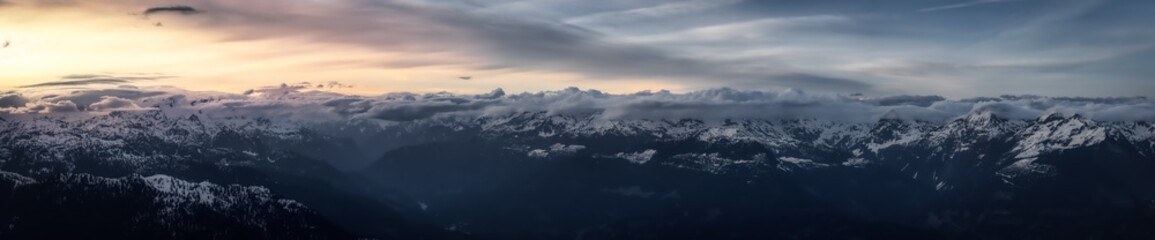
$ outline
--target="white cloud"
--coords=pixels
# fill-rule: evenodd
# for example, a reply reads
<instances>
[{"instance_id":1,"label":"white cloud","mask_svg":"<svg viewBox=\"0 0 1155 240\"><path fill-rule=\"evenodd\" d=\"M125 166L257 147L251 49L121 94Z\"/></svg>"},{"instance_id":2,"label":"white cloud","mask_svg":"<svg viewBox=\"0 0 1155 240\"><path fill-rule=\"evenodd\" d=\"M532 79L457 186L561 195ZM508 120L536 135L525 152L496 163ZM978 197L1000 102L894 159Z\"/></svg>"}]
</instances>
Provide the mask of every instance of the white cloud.
<instances>
[{"instance_id":1,"label":"white cloud","mask_svg":"<svg viewBox=\"0 0 1155 240\"><path fill-rule=\"evenodd\" d=\"M951 9L962 8L980 5L995 3L1017 1L1015 0L977 0L973 1L955 4L945 5L925 8L923 8L916 11L920 12L929 12L947 10Z\"/></svg>"},{"instance_id":2,"label":"white cloud","mask_svg":"<svg viewBox=\"0 0 1155 240\"><path fill-rule=\"evenodd\" d=\"M91 111L107 111L114 110L135 109L139 109L141 108L130 100L117 97L113 96L102 96L100 101L90 104L87 109Z\"/></svg>"},{"instance_id":3,"label":"white cloud","mask_svg":"<svg viewBox=\"0 0 1155 240\"><path fill-rule=\"evenodd\" d=\"M687 0L683 1L664 3L659 5L620 11L603 12L571 19L566 21L568 23L582 25L591 25L608 24L633 21L641 19L665 17L703 11L715 8L734 4L742 2L744 0Z\"/></svg>"},{"instance_id":4,"label":"white cloud","mask_svg":"<svg viewBox=\"0 0 1155 240\"><path fill-rule=\"evenodd\" d=\"M695 43L718 42L740 42L762 40L774 37L791 28L846 23L852 20L846 16L830 15L815 15L811 16L766 18L748 21L721 24L695 28L678 32L636 37L629 39L634 42L653 43Z\"/></svg>"}]
</instances>

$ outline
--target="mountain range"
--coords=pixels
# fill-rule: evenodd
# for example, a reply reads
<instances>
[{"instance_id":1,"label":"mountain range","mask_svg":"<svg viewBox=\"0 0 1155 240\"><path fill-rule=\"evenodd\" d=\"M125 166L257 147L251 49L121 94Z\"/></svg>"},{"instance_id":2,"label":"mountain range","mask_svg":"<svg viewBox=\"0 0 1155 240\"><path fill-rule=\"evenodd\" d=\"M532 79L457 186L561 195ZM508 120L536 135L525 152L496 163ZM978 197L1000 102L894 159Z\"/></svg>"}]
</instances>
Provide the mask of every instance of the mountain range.
<instances>
[{"instance_id":1,"label":"mountain range","mask_svg":"<svg viewBox=\"0 0 1155 240\"><path fill-rule=\"evenodd\" d=\"M811 119L754 120L640 119L605 119L592 115L561 115L542 112L521 112L497 116L450 118L395 122L367 119L323 122L213 116L160 109L87 116L40 116L0 121L0 162L6 194L0 236L30 238L99 235L128 237L237 238L485 238L665 239L670 238L962 238L969 239L1142 238L1155 236L1148 227L1155 218L1155 126L1145 121L1095 121L1076 114L1050 113L1035 119L1007 119L992 111L978 111L944 122L908 120L891 112L874 122L845 122ZM63 234L52 227L62 222L91 227Z\"/></svg>"}]
</instances>

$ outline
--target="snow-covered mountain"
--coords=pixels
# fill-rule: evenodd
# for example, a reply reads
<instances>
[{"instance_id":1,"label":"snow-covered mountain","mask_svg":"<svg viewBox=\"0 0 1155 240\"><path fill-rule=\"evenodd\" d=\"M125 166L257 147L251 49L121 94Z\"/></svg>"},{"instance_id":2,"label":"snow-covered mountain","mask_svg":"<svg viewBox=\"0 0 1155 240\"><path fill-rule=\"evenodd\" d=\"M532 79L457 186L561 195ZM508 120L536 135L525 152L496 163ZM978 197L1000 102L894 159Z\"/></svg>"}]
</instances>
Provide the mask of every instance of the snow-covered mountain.
<instances>
[{"instance_id":1,"label":"snow-covered mountain","mask_svg":"<svg viewBox=\"0 0 1155 240\"><path fill-rule=\"evenodd\" d=\"M293 214L311 217L307 225L278 224L292 228L317 229L316 224L334 226L315 237L346 239L356 236L399 237L437 235L439 231L402 218L406 210L415 204L398 193L378 187L353 175L348 175L325 160L356 161L362 152L354 147L357 139L336 137L317 132L335 125L320 125L316 123L274 122L267 119L230 118L212 119L198 114L178 115L162 110L130 111L80 117L63 115L0 121L0 166L5 176L17 186L38 183L59 192L61 199L107 199L121 197L140 197L138 193L107 192L99 189L155 189L157 202L139 210L176 214L165 218L138 219L133 221L173 221L185 225L197 225L204 221L226 221L186 214L191 209L203 208L221 212L215 217L229 218L223 225L188 228L174 233L183 236L199 236L212 233L217 228L244 228L246 232L241 235L222 233L223 239L236 237L273 239L296 238L312 239L314 235L295 236L293 231L260 228L263 216L250 216L241 211L267 209L268 214ZM341 122L341 128L365 127L366 122ZM140 231L167 231L165 226L142 226ZM286 235L254 235L265 231ZM97 219L86 218L76 224L84 224ZM19 193L20 188L4 190ZM27 209L52 206L36 205ZM80 178L82 183L68 182ZM235 184L254 187L239 188ZM281 200L271 199L274 193ZM253 197L266 200L254 202Z\"/></svg>"},{"instance_id":2,"label":"snow-covered mountain","mask_svg":"<svg viewBox=\"0 0 1155 240\"><path fill-rule=\"evenodd\" d=\"M146 173L187 168L194 163L222 166L260 166L278 168L277 161L296 153L321 159L338 166L353 165L397 147L437 141L477 137L505 143L508 150L529 152L600 138L632 139L640 144L577 149L616 158L650 150L644 145L689 141L708 145L753 144L762 148L759 154L771 154L770 164L812 162L814 166L861 166L873 163L903 163L904 158L996 165L1008 180L1022 175L1047 174L1050 168L1041 158L1077 149L1106 145L1125 145L1138 158L1155 158L1155 126L1146 122L1099 122L1078 115L1048 114L1034 120L1011 120L986 112L974 113L945 122L912 121L885 117L874 123L852 123L806 119L778 120L730 120L711 122L691 119L669 120L606 120L593 115L554 115L541 112L525 112L494 117L460 118L399 122L356 120L340 122L301 122L238 118L209 119L199 114L175 115L161 110L116 112L84 118L52 117L47 116L17 121L0 120L0 163L7 169L16 169L34 175L41 173L65 173L88 167L79 172L104 171ZM706 156L713 153L685 151L657 155L678 155L696 165L694 154ZM720 162L709 164L739 167L743 161L714 158Z\"/></svg>"},{"instance_id":3,"label":"snow-covered mountain","mask_svg":"<svg viewBox=\"0 0 1155 240\"><path fill-rule=\"evenodd\" d=\"M1003 118L988 112L978 112L944 122L912 121L885 117L874 123L851 123L807 119L785 120L731 120L709 123L694 119L671 120L606 120L590 116L562 116L543 113L521 113L505 116L449 121L430 121L404 124L393 127L424 128L440 127L458 132L463 136L477 136L494 141L508 142L510 151L525 150L527 154L551 152L557 144L583 147L579 150L630 161L632 154L650 151L646 145L679 142L693 142L706 145L751 144L759 148L762 160L752 161L754 155L730 159L714 157L696 157L691 155L710 156L718 153L676 150L672 153L661 153L657 156L681 156L672 159L690 160L683 167L701 166L702 170L737 167L760 161L766 161L766 165L775 166L781 163L796 165L804 162L811 166L858 167L872 164L923 164L931 160L938 162L964 162L978 166L995 167L1008 182L1018 177L1051 174L1045 159L1079 149L1101 146L1127 147L1129 157L1148 159L1155 157L1155 127L1146 122L1103 122L1091 120L1078 115L1049 114L1033 120L1015 120ZM595 148L576 144L606 138L630 139L638 143ZM664 161L655 161L649 164L659 164Z\"/></svg>"},{"instance_id":4,"label":"snow-covered mountain","mask_svg":"<svg viewBox=\"0 0 1155 240\"><path fill-rule=\"evenodd\" d=\"M225 221L220 227L263 238L279 238L267 226L300 227L318 238L346 238L350 236L452 238L470 236L524 238L664 238L693 236L697 238L834 238L1017 238L1027 236L1127 237L1155 236L1140 226L1155 220L1155 125L1146 120L1098 118L1054 112L1029 119L994 108L975 107L967 114L943 118L911 117L912 110L892 109L869 121L826 117L782 117L771 114L747 114L747 119L712 116L672 118L608 117L609 111L495 111L482 114L425 114L419 109L385 109L380 111L422 117L281 117L217 109L178 108L181 104L215 104L221 99L166 99L149 108L99 113L6 115L0 122L0 176L10 201L72 199L82 202L31 205L22 212L5 211L19 217L59 205L96 207L118 198L149 205L124 218L157 223L138 230L193 234L201 221ZM459 108L501 97L459 98L435 95L437 109ZM17 224L0 234L31 236ZM37 199L27 189L45 189L53 193ZM719 98L735 97L733 92L718 92ZM760 105L738 110L773 109ZM344 106L338 110L367 113ZM74 213L55 211L60 217Z\"/></svg>"},{"instance_id":5,"label":"snow-covered mountain","mask_svg":"<svg viewBox=\"0 0 1155 240\"><path fill-rule=\"evenodd\" d=\"M607 120L589 116L571 116L527 113L462 120L417 122L409 124L441 127L463 133L458 139L406 147L387 153L378 163L363 172L383 184L398 187L434 209L449 207L439 214L456 216L457 221L475 224L471 229L503 229L514 232L528 230L517 226L477 223L497 221L461 207L492 208L499 205L508 216L522 208L537 209L523 217L529 221L544 209L570 208L578 210L553 213L566 217L586 216L589 225L572 231L617 231L595 228L597 222L634 221L624 216L663 214L638 209L656 208L690 214L666 217L677 220L650 222L661 226L711 226L755 236L788 237L802 233L776 228L767 232L786 232L790 235L760 235L766 232L722 228L722 223L743 225L758 221L698 222L699 217L710 218L712 209L736 215L731 220L763 217L768 214L827 216L822 214L793 212L785 207L832 209L849 213L827 217L851 227L879 220L935 229L946 226L963 232L985 229L997 238L1038 234L999 230L1014 225L1000 221L1023 221L1023 216L1044 216L1058 211L1075 217L1087 211L1101 211L1108 215L1139 211L1149 222L1155 202L1155 138L1150 137L1155 130L1149 123L1095 121L1076 115L1049 114L1037 119L1010 119L986 112L977 112L943 122L918 121L887 117L872 123L854 123L808 119L782 120ZM1041 227L1081 229L1076 236L1107 236L1096 226L1039 221ZM563 199L531 200L502 196L564 196L589 202L576 203ZM905 237L912 229L876 231L883 236ZM653 202L619 205L622 198L642 198ZM717 192L720 187L737 184L750 189ZM502 199L489 203L463 203L459 199ZM600 211L617 217L588 216L582 213ZM1039 204L1040 208L1010 207L1023 204ZM849 233L832 233L829 237L858 236ZM1133 230L1136 222L1127 221L1120 223ZM730 199L736 193L753 199Z\"/></svg>"},{"instance_id":6,"label":"snow-covered mountain","mask_svg":"<svg viewBox=\"0 0 1155 240\"><path fill-rule=\"evenodd\" d=\"M7 239L45 239L82 238L96 236L116 238L188 238L213 239L236 238L265 239L349 239L353 236L328 222L299 202L279 197L262 187L223 186L205 182L192 183L164 175L143 177L138 175L119 178L106 178L83 174L63 174L53 178L39 180L8 172L0 172L0 182L7 197L0 200L0 224L6 227L0 233L0 237Z\"/></svg>"}]
</instances>

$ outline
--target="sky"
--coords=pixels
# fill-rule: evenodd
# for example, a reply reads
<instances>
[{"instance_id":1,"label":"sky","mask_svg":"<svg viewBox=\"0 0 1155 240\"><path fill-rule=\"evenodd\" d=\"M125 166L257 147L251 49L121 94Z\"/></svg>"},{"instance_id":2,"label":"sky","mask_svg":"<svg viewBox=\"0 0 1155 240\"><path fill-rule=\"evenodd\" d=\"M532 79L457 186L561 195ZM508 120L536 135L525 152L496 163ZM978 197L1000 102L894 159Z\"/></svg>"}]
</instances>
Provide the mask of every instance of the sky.
<instances>
[{"instance_id":1,"label":"sky","mask_svg":"<svg viewBox=\"0 0 1155 240\"><path fill-rule=\"evenodd\" d=\"M0 0L0 89L70 88L97 85L172 86L188 90L238 93L263 86L309 86L349 94L377 94L387 92L448 92L479 95L500 87L509 93L565 89L571 86L622 94L650 90L686 92L727 87L750 90L804 89L808 91L877 96L912 94L939 95L951 98L1021 94L1056 96L1155 96L1155 18L1155 1L1135 0L892 0L888 1L772 0L322 0L282 1L278 0Z\"/></svg>"}]
</instances>

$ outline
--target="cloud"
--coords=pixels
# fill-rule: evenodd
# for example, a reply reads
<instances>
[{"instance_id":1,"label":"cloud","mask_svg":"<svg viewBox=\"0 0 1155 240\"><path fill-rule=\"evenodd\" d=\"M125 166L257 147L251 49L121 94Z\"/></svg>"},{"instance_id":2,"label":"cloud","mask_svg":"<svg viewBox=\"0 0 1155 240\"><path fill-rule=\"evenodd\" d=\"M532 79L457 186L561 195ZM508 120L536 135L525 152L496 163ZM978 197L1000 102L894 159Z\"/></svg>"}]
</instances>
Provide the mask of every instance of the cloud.
<instances>
[{"instance_id":1,"label":"cloud","mask_svg":"<svg viewBox=\"0 0 1155 240\"><path fill-rule=\"evenodd\" d=\"M113 77L108 75L92 74L71 74L73 75L68 75L60 77L63 79L86 79L105 78L109 78Z\"/></svg>"},{"instance_id":2,"label":"cloud","mask_svg":"<svg viewBox=\"0 0 1155 240\"><path fill-rule=\"evenodd\" d=\"M17 87L20 88L30 88L47 87L70 86L78 86L98 84L116 84L127 83L131 81L119 79L87 79L85 80L78 80L62 81L48 82L22 86Z\"/></svg>"},{"instance_id":3,"label":"cloud","mask_svg":"<svg viewBox=\"0 0 1155 240\"><path fill-rule=\"evenodd\" d=\"M955 4L946 5L924 8L917 10L919 12L929 12L947 10L974 6L995 3L1017 1L1015 0L977 0L975 1L967 2Z\"/></svg>"},{"instance_id":4,"label":"cloud","mask_svg":"<svg viewBox=\"0 0 1155 240\"><path fill-rule=\"evenodd\" d=\"M464 99L451 98L445 99L438 99L416 102L392 104L384 104L375 106L369 110L371 113L370 117L383 120L394 121L410 121L430 118L440 114L449 114L458 112L473 111L479 110L496 103L489 101L476 101Z\"/></svg>"},{"instance_id":5,"label":"cloud","mask_svg":"<svg viewBox=\"0 0 1155 240\"><path fill-rule=\"evenodd\" d=\"M956 0L948 5L925 6L928 14L910 14L928 1L889 1L885 2L688 0L676 1L611 1L593 4L583 1L482 1L472 5L522 5L491 12L451 1L347 1L203 0L183 3L203 12L195 17L170 20L182 29L163 32L187 39L206 39L164 47L181 49L154 53L197 57L195 50L273 44L279 47L224 51L223 61L172 59L179 63L230 65L244 60L262 59L256 63L214 69L211 82L235 68L229 78L250 79L259 74L285 80L256 79L251 81L298 81L321 79L366 79L361 83L406 79L475 76L480 80L451 87L479 91L506 74L523 83L547 73L547 78L597 82L598 87L623 84L605 82L621 80L633 86L656 84L681 90L721 87L762 88L782 86L821 90L856 89L851 92L901 94L924 93L956 97L989 94L992 89L1040 94L1085 95L1141 94L1152 85L1143 78L1151 53L1137 50L1151 45L1152 32L1142 24L1150 15L1133 9L1147 9L1151 3L1140 1L1034 1L1022 4L991 0ZM135 12L158 4L134 1L8 0L15 3L30 2L77 2L111 21L122 14L106 14L112 9ZM838 67L890 58L910 62L874 68L842 69ZM375 87L435 89L446 87L415 81L397 81ZM357 70L338 70L324 76L297 73L314 69L294 69L298 63L306 68L341 68L355 65ZM537 82L512 87L537 90L559 87L560 82ZM400 68L411 70L375 79L366 76L386 75L366 72ZM797 81L796 75L816 76L843 81ZM1092 84L1084 79L1106 79L1110 84ZM601 29L616 22L644 22ZM978 6L985 11L953 11ZM352 57L338 50L356 50ZM260 65L275 68L250 71Z\"/></svg>"},{"instance_id":6,"label":"cloud","mask_svg":"<svg viewBox=\"0 0 1155 240\"><path fill-rule=\"evenodd\" d=\"M657 18L677 15L707 10L723 6L730 5L742 2L744 0L688 0L682 1L665 3L655 6L618 11L603 12L567 20L566 22L576 24L599 24L625 22L649 18Z\"/></svg>"},{"instance_id":7,"label":"cloud","mask_svg":"<svg viewBox=\"0 0 1155 240\"><path fill-rule=\"evenodd\" d=\"M92 111L108 111L112 110L133 109L137 109L141 108L130 100L117 97L113 96L102 96L100 101L88 105L87 110Z\"/></svg>"},{"instance_id":8,"label":"cloud","mask_svg":"<svg viewBox=\"0 0 1155 240\"><path fill-rule=\"evenodd\" d=\"M178 6L156 7L149 8L142 12L141 14L146 16L155 14L170 13L174 13L188 15L195 14L203 12L202 11L192 7L187 6L183 6L177 5Z\"/></svg>"},{"instance_id":9,"label":"cloud","mask_svg":"<svg viewBox=\"0 0 1155 240\"><path fill-rule=\"evenodd\" d=\"M259 117L297 121L336 121L352 119L374 119L396 122L403 122L458 118L503 117L526 112L586 117L603 120L634 119L666 120L695 119L713 122L725 120L766 119L813 119L867 123L886 118L942 122L972 114L988 113L1008 119L1034 119L1047 112L1075 113L1101 121L1155 121L1155 101L1140 97L1118 98L1047 97L1027 95L950 100L937 96L897 96L862 99L840 94L783 89L773 91L743 90L724 88L681 93L644 91L630 94L611 94L600 91L571 88L554 91L528 92L509 94L500 89L485 94L467 95L444 93L391 93L373 96L348 95L310 90L302 91L287 84L247 95L212 92L198 92L168 87L142 87L138 89L99 89L58 92L15 92L0 96L0 111L10 114L45 114L67 112L85 112L93 114L126 109L151 109L179 114L199 113L216 116Z\"/></svg>"},{"instance_id":10,"label":"cloud","mask_svg":"<svg viewBox=\"0 0 1155 240\"><path fill-rule=\"evenodd\" d=\"M934 95L927 96L911 95L901 95L899 96L892 96L877 98L864 99L863 102L864 102L881 106L892 106L909 105L923 107L928 107L937 102L947 100L943 97Z\"/></svg>"},{"instance_id":11,"label":"cloud","mask_svg":"<svg viewBox=\"0 0 1155 240\"><path fill-rule=\"evenodd\" d=\"M1099 120L1110 121L1133 121L1137 119L1151 121L1155 121L1155 104L1149 103L1144 103L1140 104L1128 105L1111 106L1101 110L1090 112L1087 117Z\"/></svg>"},{"instance_id":12,"label":"cloud","mask_svg":"<svg viewBox=\"0 0 1155 240\"><path fill-rule=\"evenodd\" d=\"M71 87L91 85L98 85L121 84L147 80L154 80L168 78L172 76L133 75L118 76L87 74L76 74L74 75L68 75L61 77L63 80L20 86L17 88L33 88L56 87Z\"/></svg>"},{"instance_id":13,"label":"cloud","mask_svg":"<svg viewBox=\"0 0 1155 240\"><path fill-rule=\"evenodd\" d=\"M590 114L602 119L697 119L711 121L730 119L821 119L852 122L872 122L887 116L910 120L945 121L974 113L989 112L1001 117L1013 119L1034 119L1046 112L1060 112L1079 113L1099 120L1151 120L1149 111L1139 111L1135 114L1125 115L1126 110L1148 110L1153 102L1142 98L1082 98L1042 97L1030 99L967 102L948 100L940 96L895 96L861 100L839 94L813 93L792 89L776 91L748 91L722 88L678 94L667 92L644 92L616 95L593 90L571 88L566 90L515 94L494 98L489 94L469 96L443 95L405 95L408 97L368 98L357 101L345 99L341 105L348 106L356 105L363 111L345 111L341 113L360 112L349 116L364 116L393 121L409 121L442 117L463 117L496 116L522 112L543 112L556 115Z\"/></svg>"},{"instance_id":14,"label":"cloud","mask_svg":"<svg viewBox=\"0 0 1155 240\"><path fill-rule=\"evenodd\" d=\"M0 108L13 108L24 107L29 101L21 95L17 94L0 94Z\"/></svg>"},{"instance_id":15,"label":"cloud","mask_svg":"<svg viewBox=\"0 0 1155 240\"><path fill-rule=\"evenodd\" d=\"M1044 113L1043 111L1008 102L982 102L975 105L971 113L973 114L988 113L1000 117L1010 119L1033 119L1038 117Z\"/></svg>"},{"instance_id":16,"label":"cloud","mask_svg":"<svg viewBox=\"0 0 1155 240\"><path fill-rule=\"evenodd\" d=\"M70 101L65 100L63 101L56 101L52 102L46 101L42 101L31 104L28 105L26 110L30 112L43 113L66 113L75 112L79 111L78 105Z\"/></svg>"},{"instance_id":17,"label":"cloud","mask_svg":"<svg viewBox=\"0 0 1155 240\"><path fill-rule=\"evenodd\" d=\"M792 30L801 29L812 29L826 26L850 24L854 22L850 17L838 15L812 15L810 16L780 17L770 17L738 22L733 22L692 28L687 30L633 38L636 41L646 43L699 43L708 42L751 43L763 44L767 41L782 37Z\"/></svg>"},{"instance_id":18,"label":"cloud","mask_svg":"<svg viewBox=\"0 0 1155 240\"><path fill-rule=\"evenodd\" d=\"M779 85L790 87L806 88L812 86L822 86L822 89L829 91L867 91L872 90L872 85L868 84L863 81L845 78L825 76L801 73L793 73L773 76L769 76L770 82L775 82Z\"/></svg>"},{"instance_id":19,"label":"cloud","mask_svg":"<svg viewBox=\"0 0 1155 240\"><path fill-rule=\"evenodd\" d=\"M15 113L49 113L91 111L103 111L119 109L140 109L144 105L152 106L162 102L156 99L149 98L173 94L185 90L167 91L145 90L117 87L119 88L93 89L68 89L64 90L52 89L22 89L22 91L8 94L0 94L0 112Z\"/></svg>"},{"instance_id":20,"label":"cloud","mask_svg":"<svg viewBox=\"0 0 1155 240\"><path fill-rule=\"evenodd\" d=\"M371 58L360 65L379 68L408 68L431 66L461 68L467 71L501 71L505 73L532 72L575 74L593 81L652 79L695 87L717 87L729 82L759 81L765 85L781 85L794 82L810 89L826 89L831 81L791 82L778 82L779 76L797 74L820 75L815 73L783 69L748 71L736 68L733 64L686 56L658 45L628 43L610 35L572 24L519 18L515 15L504 15L467 11L434 3L419 4L407 1L346 1L328 2L298 1L290 2L266 0L241 1L206 0L198 2L197 10L202 12L198 18L185 20L189 26L224 35L228 41L245 41L279 39L304 40L307 44L340 45L354 47L367 52L417 56L431 53L440 57L417 57L413 60L399 60L387 58ZM718 4L710 1L693 1L680 5L644 11L640 14L658 15L685 10L690 6Z\"/></svg>"},{"instance_id":21,"label":"cloud","mask_svg":"<svg viewBox=\"0 0 1155 240\"><path fill-rule=\"evenodd\" d=\"M480 99L498 99L505 96L506 94L504 90L500 88L491 91L487 94L480 94L476 96L475 97L475 98Z\"/></svg>"}]
</instances>

